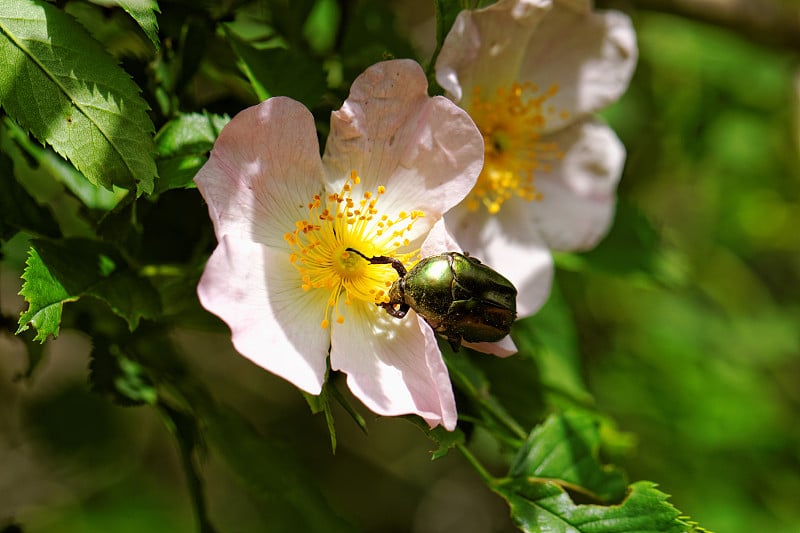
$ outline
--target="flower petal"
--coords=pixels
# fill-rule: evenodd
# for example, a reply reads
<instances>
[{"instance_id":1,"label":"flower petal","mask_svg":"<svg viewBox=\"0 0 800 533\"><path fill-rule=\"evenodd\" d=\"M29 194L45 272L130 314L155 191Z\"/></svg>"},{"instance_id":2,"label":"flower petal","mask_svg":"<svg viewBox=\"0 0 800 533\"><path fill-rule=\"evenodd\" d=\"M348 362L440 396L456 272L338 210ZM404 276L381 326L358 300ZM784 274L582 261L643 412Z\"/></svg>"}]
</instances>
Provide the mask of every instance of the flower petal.
<instances>
[{"instance_id":1,"label":"flower petal","mask_svg":"<svg viewBox=\"0 0 800 533\"><path fill-rule=\"evenodd\" d=\"M518 349L509 335L499 341L491 343L485 342L478 343L462 342L462 345L477 351L494 355L500 357L507 357L516 353L517 353Z\"/></svg>"},{"instance_id":2,"label":"flower petal","mask_svg":"<svg viewBox=\"0 0 800 533\"><path fill-rule=\"evenodd\" d=\"M335 186L342 183L352 170L356 170L362 179L361 189L372 191L380 184L387 188L380 202L398 211L415 209L424 211L426 217L419 220L407 237L412 240L427 232L442 213L463 199L477 180L483 161L483 138L466 112L443 97L428 98L426 78L420 66L412 60L392 60L373 65L354 81L349 97L340 110L334 112L331 121L331 130L323 160L329 179Z\"/></svg>"},{"instance_id":3,"label":"flower petal","mask_svg":"<svg viewBox=\"0 0 800 533\"><path fill-rule=\"evenodd\" d=\"M638 55L635 32L628 16L618 11L599 11L582 14L557 3L533 35L527 46L524 63L520 69L519 80L532 82L544 90L556 84L559 91L546 101L555 111L546 124L545 131L553 131L596 111L617 100L627 88L634 70ZM562 117L561 112L569 113Z\"/></svg>"},{"instance_id":4,"label":"flower petal","mask_svg":"<svg viewBox=\"0 0 800 533\"><path fill-rule=\"evenodd\" d=\"M437 60L435 69L437 82L447 91L447 95L466 109L474 87L480 86L485 94L493 93L498 86L508 86L516 79L524 57L525 48L531 36L551 6L551 0L501 0L495 4L479 10L465 10L460 12L445 40Z\"/></svg>"},{"instance_id":5,"label":"flower petal","mask_svg":"<svg viewBox=\"0 0 800 533\"><path fill-rule=\"evenodd\" d=\"M540 309L549 296L553 275L553 260L548 248L532 224L525 225L525 221L530 219L528 211L537 209L539 204L530 204L521 200L513 200L505 203L498 215L489 215L484 209L474 213L466 209L462 204L446 215L445 221L463 249L495 270L514 284L518 291L517 302L517 311L519 319L531 315Z\"/></svg>"},{"instance_id":6,"label":"flower petal","mask_svg":"<svg viewBox=\"0 0 800 533\"><path fill-rule=\"evenodd\" d=\"M323 191L323 172L312 114L298 102L284 97L274 97L240 112L224 127L215 143L209 159L194 178L198 188L208 204L210 214L218 239L227 234L273 246L284 247L283 235L294 228L297 220L307 216L299 206L305 206L314 194Z\"/></svg>"},{"instance_id":7,"label":"flower petal","mask_svg":"<svg viewBox=\"0 0 800 533\"><path fill-rule=\"evenodd\" d=\"M414 414L421 416L432 427L442 424L447 430L454 430L458 418L450 378L431 328L411 310L404 319L395 319L373 305L353 305L344 322L333 326L331 341L331 368L345 372L349 389L373 412L387 416Z\"/></svg>"},{"instance_id":8,"label":"flower petal","mask_svg":"<svg viewBox=\"0 0 800 533\"><path fill-rule=\"evenodd\" d=\"M448 230L445 225L445 219L440 219L433 226L421 246L420 251L421 258L440 254L450 251L462 251L462 248Z\"/></svg>"},{"instance_id":9,"label":"flower petal","mask_svg":"<svg viewBox=\"0 0 800 533\"><path fill-rule=\"evenodd\" d=\"M551 249L564 251L585 250L594 246L607 232L612 222L616 202L615 192L625 161L625 149L613 131L605 124L596 120L589 120L574 125L547 138L556 143L564 153L564 158L553 166L552 172L538 174L535 184L543 199L530 207L529 214Z\"/></svg>"},{"instance_id":10,"label":"flower petal","mask_svg":"<svg viewBox=\"0 0 800 533\"><path fill-rule=\"evenodd\" d=\"M297 279L297 272L291 265L287 253L245 240L224 235L208 262L198 287L198 295L203 306L226 322L231 329L233 343L237 351L258 365L282 377L308 393L319 395L326 372L326 360L330 341L329 332L320 327L322 316L317 317L325 308L327 295L322 291L302 292Z\"/></svg>"}]
</instances>

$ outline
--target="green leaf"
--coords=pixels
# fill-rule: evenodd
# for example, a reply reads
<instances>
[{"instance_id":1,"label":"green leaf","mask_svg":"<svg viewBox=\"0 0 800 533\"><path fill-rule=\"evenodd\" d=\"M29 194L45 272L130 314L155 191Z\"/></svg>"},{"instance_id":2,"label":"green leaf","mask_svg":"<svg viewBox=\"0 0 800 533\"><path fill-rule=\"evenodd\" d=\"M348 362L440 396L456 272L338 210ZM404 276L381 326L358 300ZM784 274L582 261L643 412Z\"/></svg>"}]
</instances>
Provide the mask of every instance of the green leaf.
<instances>
[{"instance_id":1,"label":"green leaf","mask_svg":"<svg viewBox=\"0 0 800 533\"><path fill-rule=\"evenodd\" d=\"M341 20L342 15L340 6L336 0L317 0L307 18L303 26L303 34L313 51L321 55L330 54L334 47Z\"/></svg>"},{"instance_id":2,"label":"green leaf","mask_svg":"<svg viewBox=\"0 0 800 533\"><path fill-rule=\"evenodd\" d=\"M208 114L193 113L183 114L168 122L156 135L155 139L157 147L157 164L160 177L156 189L156 193L161 193L171 189L180 188L189 188L194 186L193 178L201 166L207 161L208 155L220 131L231 118L227 116Z\"/></svg>"},{"instance_id":3,"label":"green leaf","mask_svg":"<svg viewBox=\"0 0 800 533\"><path fill-rule=\"evenodd\" d=\"M153 44L158 51L161 44L158 37L158 24L155 13L161 13L156 0L112 0L111 2L105 1L101 5L110 5L117 4L123 9L136 21Z\"/></svg>"},{"instance_id":4,"label":"green leaf","mask_svg":"<svg viewBox=\"0 0 800 533\"><path fill-rule=\"evenodd\" d=\"M40 206L17 181L14 177L11 159L4 153L0 152L0 242L4 242L14 236L18 231L23 230L46 236L56 237L60 235L60 230L50 211Z\"/></svg>"},{"instance_id":5,"label":"green leaf","mask_svg":"<svg viewBox=\"0 0 800 533\"><path fill-rule=\"evenodd\" d=\"M35 340L43 341L51 334L56 338L60 326L63 304L77 300L85 296L92 296L106 302L115 313L127 321L130 330L135 329L141 318L156 318L160 309L159 296L150 283L133 272L113 246L86 239L73 238L56 241L37 239L33 240L23 278L25 282L20 293L30 305L20 316L18 333L28 329L30 323L38 330Z\"/></svg>"},{"instance_id":6,"label":"green leaf","mask_svg":"<svg viewBox=\"0 0 800 533\"><path fill-rule=\"evenodd\" d=\"M680 512L667 501L669 496L657 490L654 483L646 481L637 482L627 487L623 475L615 468L602 465L599 460L600 439L597 420L591 414L580 412L570 412L559 416L553 416L534 430L519 451L506 478L491 483L492 489L506 499L511 509L512 520L525 532L556 531L570 533L674 532L693 531L693 526L683 520ZM589 504L576 503L577 499L593 502Z\"/></svg>"},{"instance_id":7,"label":"green leaf","mask_svg":"<svg viewBox=\"0 0 800 533\"><path fill-rule=\"evenodd\" d=\"M496 491L509 502L513 521L524 532L554 531L565 533L675 533L690 531L692 527L681 520L679 511L667 501L668 495L657 490L654 483L645 481L632 484L626 497L619 505L604 506L598 505L576 505L565 491L554 483L530 481L524 478L514 478L496 487Z\"/></svg>"},{"instance_id":8,"label":"green leaf","mask_svg":"<svg viewBox=\"0 0 800 533\"><path fill-rule=\"evenodd\" d=\"M441 426L437 426L431 429L423 419L417 416L406 416L404 418L419 428L433 441L437 444L438 448L432 451L432 460L438 459L446 455L450 450L458 445L462 445L466 443L466 438L462 430L457 428L453 431L448 431Z\"/></svg>"},{"instance_id":9,"label":"green leaf","mask_svg":"<svg viewBox=\"0 0 800 533\"><path fill-rule=\"evenodd\" d=\"M326 76L321 62L295 49L276 48L258 49L235 35L232 31L227 31L230 42L239 59L239 66L250 82L260 101L273 96L289 96L312 108L319 103L326 88Z\"/></svg>"},{"instance_id":10,"label":"green leaf","mask_svg":"<svg viewBox=\"0 0 800 533\"><path fill-rule=\"evenodd\" d=\"M330 438L332 453L336 454L337 440L333 414L331 408L329 392L333 388L328 380L326 375L326 379L321 392L319 395L314 395L301 391L309 406L313 414L323 413L325 417L326 423Z\"/></svg>"},{"instance_id":11,"label":"green leaf","mask_svg":"<svg viewBox=\"0 0 800 533\"><path fill-rule=\"evenodd\" d=\"M33 0L0 0L0 93L0 104L12 118L42 142L49 144L61 155L66 158L94 184L110 189L114 184L129 189L135 188L139 194L152 192L156 170L152 137L153 125L147 114L148 105L139 95L139 89L106 51L73 19L51 5Z\"/></svg>"},{"instance_id":12,"label":"green leaf","mask_svg":"<svg viewBox=\"0 0 800 533\"><path fill-rule=\"evenodd\" d=\"M588 413L578 412L569 412L559 416L552 416L532 431L524 444L520 449L509 471L509 476L513 478L539 478L548 479L588 496L599 502L611 502L620 500L625 492L626 482L621 472L614 467L601 465L599 459L600 441L598 421Z\"/></svg>"}]
</instances>

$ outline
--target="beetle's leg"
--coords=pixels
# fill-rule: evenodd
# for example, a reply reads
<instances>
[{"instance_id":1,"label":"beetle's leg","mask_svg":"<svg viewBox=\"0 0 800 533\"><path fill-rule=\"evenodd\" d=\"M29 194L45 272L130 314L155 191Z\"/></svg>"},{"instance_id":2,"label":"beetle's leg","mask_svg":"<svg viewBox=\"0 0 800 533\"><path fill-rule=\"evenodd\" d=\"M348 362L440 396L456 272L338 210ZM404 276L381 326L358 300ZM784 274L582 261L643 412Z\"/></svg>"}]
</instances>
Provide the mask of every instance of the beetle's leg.
<instances>
[{"instance_id":1,"label":"beetle's leg","mask_svg":"<svg viewBox=\"0 0 800 533\"><path fill-rule=\"evenodd\" d=\"M459 352L459 349L461 345L461 340L463 339L459 336L448 336L447 339L450 345L454 352Z\"/></svg>"},{"instance_id":2,"label":"beetle's leg","mask_svg":"<svg viewBox=\"0 0 800 533\"><path fill-rule=\"evenodd\" d=\"M410 307L407 303L401 303L396 307L394 306L398 304L384 303L379 305L385 309L388 314L395 318L401 319L405 317Z\"/></svg>"},{"instance_id":3,"label":"beetle's leg","mask_svg":"<svg viewBox=\"0 0 800 533\"><path fill-rule=\"evenodd\" d=\"M346 248L346 251L353 252L360 256L371 264L390 264L397 272L400 278L404 278L407 272L404 266L400 260L386 256L380 256L368 257L359 251L352 248Z\"/></svg>"}]
</instances>

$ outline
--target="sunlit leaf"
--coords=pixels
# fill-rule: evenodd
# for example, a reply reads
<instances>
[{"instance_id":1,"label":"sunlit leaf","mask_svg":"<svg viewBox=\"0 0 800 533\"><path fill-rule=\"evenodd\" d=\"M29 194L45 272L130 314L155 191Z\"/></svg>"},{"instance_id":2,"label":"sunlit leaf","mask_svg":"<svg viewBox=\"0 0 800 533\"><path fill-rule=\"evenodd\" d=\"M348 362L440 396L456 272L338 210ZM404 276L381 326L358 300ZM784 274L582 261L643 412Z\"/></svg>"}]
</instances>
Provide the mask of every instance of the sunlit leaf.
<instances>
[{"instance_id":1,"label":"sunlit leaf","mask_svg":"<svg viewBox=\"0 0 800 533\"><path fill-rule=\"evenodd\" d=\"M525 443L520 449L515 460L510 469L509 476L516 478L546 478L576 489L601 502L613 502L619 500L625 492L626 482L621 472L613 467L602 465L599 460L600 441L598 421L590 414L579 412L570 412L560 416L553 416L532 431Z\"/></svg>"},{"instance_id":2,"label":"sunlit leaf","mask_svg":"<svg viewBox=\"0 0 800 533\"><path fill-rule=\"evenodd\" d=\"M619 504L607 506L597 505L576 505L562 488L551 482L538 482L520 478L513 479L497 487L496 491L506 498L511 508L512 519L522 531L534 533L549 531L568 533L684 533L692 529L679 518L680 513L667 501L668 495L657 490L654 483L644 481L631 484L627 497Z\"/></svg>"},{"instance_id":3,"label":"sunlit leaf","mask_svg":"<svg viewBox=\"0 0 800 533\"><path fill-rule=\"evenodd\" d=\"M50 4L33 0L0 0L0 94L0 104L13 119L42 142L50 145L61 155L67 158L93 183L110 189L114 185L136 190L140 193L152 193L156 171L152 138L153 126L147 114L148 105L139 95L139 89L98 43L92 39L78 23Z\"/></svg>"},{"instance_id":4,"label":"sunlit leaf","mask_svg":"<svg viewBox=\"0 0 800 533\"><path fill-rule=\"evenodd\" d=\"M139 25L158 51L160 46L160 42L158 38L158 23L155 14L160 12L156 0L103 0L103 5L116 4L126 11Z\"/></svg>"},{"instance_id":5,"label":"sunlit leaf","mask_svg":"<svg viewBox=\"0 0 800 533\"><path fill-rule=\"evenodd\" d=\"M622 474L613 467L602 465L599 459L600 440L597 422L593 416L583 412L570 412L560 416L552 416L544 423L532 431L510 468L508 477L498 482L493 489L508 501L513 521L525 532L553 531L577 533L656 532L678 532L692 530L690 526L679 518L680 512L667 501L668 496L655 488L655 484L646 481L635 483L628 487ZM589 503L575 503L584 500Z\"/></svg>"}]
</instances>

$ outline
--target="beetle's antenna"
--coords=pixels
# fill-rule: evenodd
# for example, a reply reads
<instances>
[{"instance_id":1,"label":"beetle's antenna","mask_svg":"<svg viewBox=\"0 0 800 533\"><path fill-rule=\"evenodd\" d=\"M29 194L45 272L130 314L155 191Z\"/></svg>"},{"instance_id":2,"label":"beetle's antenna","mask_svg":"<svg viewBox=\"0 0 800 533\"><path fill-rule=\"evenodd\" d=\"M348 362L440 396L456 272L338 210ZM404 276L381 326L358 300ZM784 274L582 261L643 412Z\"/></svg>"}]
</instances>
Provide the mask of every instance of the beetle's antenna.
<instances>
[{"instance_id":1,"label":"beetle's antenna","mask_svg":"<svg viewBox=\"0 0 800 533\"><path fill-rule=\"evenodd\" d=\"M396 270L400 278L404 278L407 273L407 271L400 260L386 256L380 256L368 257L356 249L350 248L346 248L346 251L355 253L367 261L371 264L389 264Z\"/></svg>"},{"instance_id":2,"label":"beetle's antenna","mask_svg":"<svg viewBox=\"0 0 800 533\"><path fill-rule=\"evenodd\" d=\"M346 251L355 253L367 261L371 263L371 258L368 257L359 251L353 248L346 248Z\"/></svg>"}]
</instances>

